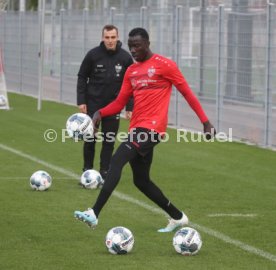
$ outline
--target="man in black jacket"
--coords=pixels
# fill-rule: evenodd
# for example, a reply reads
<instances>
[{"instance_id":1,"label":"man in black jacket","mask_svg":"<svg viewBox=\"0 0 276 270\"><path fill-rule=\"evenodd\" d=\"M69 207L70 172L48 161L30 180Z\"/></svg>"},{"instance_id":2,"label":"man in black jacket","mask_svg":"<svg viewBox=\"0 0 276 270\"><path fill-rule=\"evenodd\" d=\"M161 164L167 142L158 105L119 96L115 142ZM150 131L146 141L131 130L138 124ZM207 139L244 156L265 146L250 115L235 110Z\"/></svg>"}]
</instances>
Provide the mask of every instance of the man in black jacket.
<instances>
[{"instance_id":1,"label":"man in black jacket","mask_svg":"<svg viewBox=\"0 0 276 270\"><path fill-rule=\"evenodd\" d=\"M120 90L124 75L126 70L133 62L132 58L128 52L121 48L122 44L119 40L118 29L113 25L107 25L103 27L102 34L102 41L100 45L90 50L86 55L81 65L78 73L77 90L77 103L81 112L87 114L92 118L94 113L101 108L104 107L116 98ZM100 157L100 172L104 180L107 173L115 142L115 138L117 134L119 126L119 113L106 118L101 123L102 147ZM93 168L94 164L95 148L96 141L90 141L84 141L83 154L84 164L83 171ZM126 117L130 119L132 108L131 100L126 108Z\"/></svg>"}]
</instances>

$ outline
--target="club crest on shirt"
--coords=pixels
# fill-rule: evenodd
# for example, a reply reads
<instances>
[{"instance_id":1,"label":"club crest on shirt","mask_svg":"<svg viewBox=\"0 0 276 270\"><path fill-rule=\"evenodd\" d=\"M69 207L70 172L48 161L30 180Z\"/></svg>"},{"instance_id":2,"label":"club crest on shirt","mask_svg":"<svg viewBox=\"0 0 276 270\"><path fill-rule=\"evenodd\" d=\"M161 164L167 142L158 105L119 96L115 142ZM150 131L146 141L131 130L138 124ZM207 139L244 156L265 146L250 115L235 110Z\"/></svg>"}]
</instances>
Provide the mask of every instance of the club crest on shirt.
<instances>
[{"instance_id":1,"label":"club crest on shirt","mask_svg":"<svg viewBox=\"0 0 276 270\"><path fill-rule=\"evenodd\" d=\"M155 70L156 71L154 67L153 66L149 68L148 71L148 76L151 77L155 74Z\"/></svg>"},{"instance_id":2,"label":"club crest on shirt","mask_svg":"<svg viewBox=\"0 0 276 270\"><path fill-rule=\"evenodd\" d=\"M119 77L120 75L121 69L122 71L122 66L118 63L119 64L115 65L116 76Z\"/></svg>"},{"instance_id":3,"label":"club crest on shirt","mask_svg":"<svg viewBox=\"0 0 276 270\"><path fill-rule=\"evenodd\" d=\"M135 79L131 79L131 84L134 89L137 85L137 81Z\"/></svg>"}]
</instances>

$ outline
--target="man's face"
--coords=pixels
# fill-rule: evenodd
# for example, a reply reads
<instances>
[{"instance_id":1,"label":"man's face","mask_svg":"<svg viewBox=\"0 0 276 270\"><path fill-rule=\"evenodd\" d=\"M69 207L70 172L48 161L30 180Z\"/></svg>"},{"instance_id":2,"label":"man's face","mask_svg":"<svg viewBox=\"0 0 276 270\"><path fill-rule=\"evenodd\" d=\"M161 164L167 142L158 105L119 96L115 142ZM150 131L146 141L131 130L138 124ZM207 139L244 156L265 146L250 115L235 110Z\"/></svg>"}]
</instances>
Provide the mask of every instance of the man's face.
<instances>
[{"instance_id":1,"label":"man's face","mask_svg":"<svg viewBox=\"0 0 276 270\"><path fill-rule=\"evenodd\" d=\"M129 50L133 58L138 62L143 62L146 58L148 54L149 50L149 42L143 38L139 35L131 37L129 37L128 42L128 44Z\"/></svg>"},{"instance_id":2,"label":"man's face","mask_svg":"<svg viewBox=\"0 0 276 270\"><path fill-rule=\"evenodd\" d=\"M105 30L104 31L102 37L102 41L103 41L105 46L107 50L115 50L116 48L117 42L119 39L118 34L116 30L117 29L114 29L109 31Z\"/></svg>"}]
</instances>

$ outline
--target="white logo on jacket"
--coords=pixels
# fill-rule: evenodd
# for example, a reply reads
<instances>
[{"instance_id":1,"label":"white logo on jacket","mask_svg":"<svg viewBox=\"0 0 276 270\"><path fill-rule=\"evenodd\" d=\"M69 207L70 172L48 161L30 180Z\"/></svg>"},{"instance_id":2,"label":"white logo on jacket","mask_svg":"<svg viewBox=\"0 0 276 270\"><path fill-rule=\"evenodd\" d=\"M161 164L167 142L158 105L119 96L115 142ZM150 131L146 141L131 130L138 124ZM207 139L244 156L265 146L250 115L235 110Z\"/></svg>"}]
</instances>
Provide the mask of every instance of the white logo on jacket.
<instances>
[{"instance_id":1,"label":"white logo on jacket","mask_svg":"<svg viewBox=\"0 0 276 270\"><path fill-rule=\"evenodd\" d=\"M116 75L118 78L120 75L120 73L122 69L122 67L119 63L115 66L115 70L117 74Z\"/></svg>"}]
</instances>

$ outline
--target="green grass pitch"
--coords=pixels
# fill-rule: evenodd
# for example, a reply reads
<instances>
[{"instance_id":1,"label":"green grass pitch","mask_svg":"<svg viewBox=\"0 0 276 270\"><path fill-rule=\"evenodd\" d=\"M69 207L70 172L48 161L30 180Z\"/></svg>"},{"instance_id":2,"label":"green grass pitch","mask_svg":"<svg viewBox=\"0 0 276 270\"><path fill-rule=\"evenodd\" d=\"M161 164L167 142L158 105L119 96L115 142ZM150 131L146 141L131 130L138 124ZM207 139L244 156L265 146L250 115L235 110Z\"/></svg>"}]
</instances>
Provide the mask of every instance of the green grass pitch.
<instances>
[{"instance_id":1,"label":"green grass pitch","mask_svg":"<svg viewBox=\"0 0 276 270\"><path fill-rule=\"evenodd\" d=\"M203 247L197 256L185 257L176 253L172 245L173 233L163 234L157 233L157 229L166 225L166 216L155 210L156 206L141 194L133 185L129 166L125 167L115 195L110 200L101 213L98 226L94 231L72 217L74 210L83 210L93 204L99 191L81 189L74 175L80 175L82 166L82 142L76 143L68 139L62 143L61 134L68 116L78 111L76 107L44 101L41 112L36 111L36 100L32 98L9 93L11 111L0 111L0 269L6 270L55 269L152 269L225 269L276 269L276 152L238 143L191 143L176 143L176 131L169 129L170 140L156 146L151 176L153 180L175 204L186 212L192 223L199 231L203 239ZM134 233L135 243L132 253L124 256L109 255L104 243L105 236L108 230L116 226L125 226ZM33 172L40 169L47 170L53 177L52 187L46 192L32 191L29 185L29 178ZM45 141L43 135L46 129L53 129L57 131L58 139L51 143ZM122 120L121 131L127 131L127 121ZM95 169L99 169L97 156Z\"/></svg>"}]
</instances>

